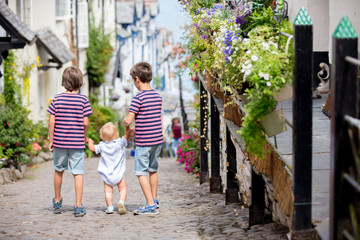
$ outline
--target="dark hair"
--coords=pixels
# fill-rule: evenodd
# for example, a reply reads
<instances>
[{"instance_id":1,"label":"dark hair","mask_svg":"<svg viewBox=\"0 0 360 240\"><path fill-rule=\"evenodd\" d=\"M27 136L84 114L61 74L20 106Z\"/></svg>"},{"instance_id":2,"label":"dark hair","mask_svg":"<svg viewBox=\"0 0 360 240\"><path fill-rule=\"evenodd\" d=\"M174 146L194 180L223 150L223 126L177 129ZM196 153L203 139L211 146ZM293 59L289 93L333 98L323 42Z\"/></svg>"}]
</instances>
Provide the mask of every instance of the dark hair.
<instances>
[{"instance_id":1,"label":"dark hair","mask_svg":"<svg viewBox=\"0 0 360 240\"><path fill-rule=\"evenodd\" d=\"M149 82L152 80L152 70L151 65L145 62L138 62L140 63L136 63L132 68L131 67L130 74L134 80L137 76L140 80L140 81L144 83Z\"/></svg>"},{"instance_id":2,"label":"dark hair","mask_svg":"<svg viewBox=\"0 0 360 240\"><path fill-rule=\"evenodd\" d=\"M71 67L67 67L63 72L62 77L62 85L66 90L71 91L79 89L82 86L83 82L83 75L81 71L78 67L74 66L69 66Z\"/></svg>"}]
</instances>

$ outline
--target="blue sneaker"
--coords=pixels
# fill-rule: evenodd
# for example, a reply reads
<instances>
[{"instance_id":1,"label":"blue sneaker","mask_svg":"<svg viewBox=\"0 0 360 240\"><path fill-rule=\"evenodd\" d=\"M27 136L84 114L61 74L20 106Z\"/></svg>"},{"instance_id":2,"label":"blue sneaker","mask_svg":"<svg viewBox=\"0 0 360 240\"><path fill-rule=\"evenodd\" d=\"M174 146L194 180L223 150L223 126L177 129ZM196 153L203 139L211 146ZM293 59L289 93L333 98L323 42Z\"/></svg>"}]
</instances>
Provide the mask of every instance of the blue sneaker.
<instances>
[{"instance_id":1,"label":"blue sneaker","mask_svg":"<svg viewBox=\"0 0 360 240\"><path fill-rule=\"evenodd\" d=\"M86 214L86 210L85 209L82 205L81 207L75 207L74 212L74 216L77 217L82 217Z\"/></svg>"},{"instance_id":2,"label":"blue sneaker","mask_svg":"<svg viewBox=\"0 0 360 240\"><path fill-rule=\"evenodd\" d=\"M52 203L53 201L53 211L56 215L57 214L61 213L62 204L63 198L61 198L60 202L55 202L55 198L54 196Z\"/></svg>"},{"instance_id":3,"label":"blue sneaker","mask_svg":"<svg viewBox=\"0 0 360 240\"><path fill-rule=\"evenodd\" d=\"M159 209L159 201L156 199L153 200L156 205L157 205L157 209Z\"/></svg>"},{"instance_id":4,"label":"blue sneaker","mask_svg":"<svg viewBox=\"0 0 360 240\"><path fill-rule=\"evenodd\" d=\"M140 207L132 213L134 213L134 215L158 215L159 213L159 211L157 209L157 205L155 204L152 206L150 206L147 204L146 203L144 207Z\"/></svg>"}]
</instances>

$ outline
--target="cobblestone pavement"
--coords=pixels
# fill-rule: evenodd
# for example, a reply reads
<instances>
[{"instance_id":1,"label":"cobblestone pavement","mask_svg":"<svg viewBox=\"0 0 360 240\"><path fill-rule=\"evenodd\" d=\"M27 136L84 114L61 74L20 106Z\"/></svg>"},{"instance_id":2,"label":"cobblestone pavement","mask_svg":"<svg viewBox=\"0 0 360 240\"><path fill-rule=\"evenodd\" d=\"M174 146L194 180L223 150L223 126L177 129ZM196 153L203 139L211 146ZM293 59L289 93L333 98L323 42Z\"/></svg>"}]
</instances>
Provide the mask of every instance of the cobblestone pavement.
<instances>
[{"instance_id":1,"label":"cobblestone pavement","mask_svg":"<svg viewBox=\"0 0 360 240\"><path fill-rule=\"evenodd\" d=\"M212 194L208 192L209 184L198 185L198 180L192 175L186 174L175 160L166 158L160 160L158 198L160 202L160 214L156 216L135 216L130 213L123 215L116 214L106 215L104 211L106 207L104 199L102 178L96 171L98 158L85 159L85 167L83 204L87 211L87 215L82 218L74 218L72 208L75 199L72 175L64 173L62 193L63 199L63 212L59 214L52 214L53 178L52 161L41 164L38 169L26 172L26 178L15 183L0 186L0 239L286 239L287 229L274 223L263 225L257 225L247 228L248 208L241 209L239 204L224 205L224 198L222 194ZM145 202L142 192L136 177L132 175L133 163L133 158L128 158L126 178L128 186L128 197L126 203L128 211L134 210ZM115 208L119 197L116 189L113 200Z\"/></svg>"}]
</instances>

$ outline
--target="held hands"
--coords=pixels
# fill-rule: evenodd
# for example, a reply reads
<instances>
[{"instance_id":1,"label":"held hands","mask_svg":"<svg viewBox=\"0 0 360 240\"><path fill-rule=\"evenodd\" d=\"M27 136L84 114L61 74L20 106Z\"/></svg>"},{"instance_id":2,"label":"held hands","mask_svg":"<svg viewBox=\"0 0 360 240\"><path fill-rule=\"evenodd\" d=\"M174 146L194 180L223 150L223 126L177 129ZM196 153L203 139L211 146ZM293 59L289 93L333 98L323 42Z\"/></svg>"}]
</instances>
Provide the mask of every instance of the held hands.
<instances>
[{"instance_id":1,"label":"held hands","mask_svg":"<svg viewBox=\"0 0 360 240\"><path fill-rule=\"evenodd\" d=\"M95 151L95 147L94 142L92 139L88 138L87 139L89 150L90 150L94 152Z\"/></svg>"}]
</instances>

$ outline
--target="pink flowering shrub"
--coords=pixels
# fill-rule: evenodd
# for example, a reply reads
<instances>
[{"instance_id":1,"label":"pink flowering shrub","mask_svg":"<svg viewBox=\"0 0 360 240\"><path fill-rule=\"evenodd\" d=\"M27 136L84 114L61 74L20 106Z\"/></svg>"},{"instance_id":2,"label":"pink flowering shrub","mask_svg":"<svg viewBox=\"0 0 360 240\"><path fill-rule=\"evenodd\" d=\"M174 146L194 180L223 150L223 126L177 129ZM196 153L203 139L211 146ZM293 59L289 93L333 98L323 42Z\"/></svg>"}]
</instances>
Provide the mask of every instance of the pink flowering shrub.
<instances>
[{"instance_id":1,"label":"pink flowering shrub","mask_svg":"<svg viewBox=\"0 0 360 240\"><path fill-rule=\"evenodd\" d=\"M184 135L180 140L180 142L177 154L179 163L181 163L185 164L184 170L187 172L196 174L198 175L200 171L200 137L198 133L196 132L189 132Z\"/></svg>"}]
</instances>

